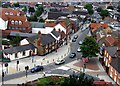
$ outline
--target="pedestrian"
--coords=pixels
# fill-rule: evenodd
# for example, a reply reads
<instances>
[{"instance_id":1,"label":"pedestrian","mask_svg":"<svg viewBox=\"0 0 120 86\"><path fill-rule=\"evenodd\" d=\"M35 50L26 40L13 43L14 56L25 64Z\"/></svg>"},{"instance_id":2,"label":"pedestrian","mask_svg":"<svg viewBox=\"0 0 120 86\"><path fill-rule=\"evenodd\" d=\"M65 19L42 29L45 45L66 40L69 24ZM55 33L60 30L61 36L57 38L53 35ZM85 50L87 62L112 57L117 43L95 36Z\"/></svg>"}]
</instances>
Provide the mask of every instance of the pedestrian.
<instances>
[{"instance_id":1,"label":"pedestrian","mask_svg":"<svg viewBox=\"0 0 120 86\"><path fill-rule=\"evenodd\" d=\"M45 72L43 72L43 76L45 77Z\"/></svg>"}]
</instances>

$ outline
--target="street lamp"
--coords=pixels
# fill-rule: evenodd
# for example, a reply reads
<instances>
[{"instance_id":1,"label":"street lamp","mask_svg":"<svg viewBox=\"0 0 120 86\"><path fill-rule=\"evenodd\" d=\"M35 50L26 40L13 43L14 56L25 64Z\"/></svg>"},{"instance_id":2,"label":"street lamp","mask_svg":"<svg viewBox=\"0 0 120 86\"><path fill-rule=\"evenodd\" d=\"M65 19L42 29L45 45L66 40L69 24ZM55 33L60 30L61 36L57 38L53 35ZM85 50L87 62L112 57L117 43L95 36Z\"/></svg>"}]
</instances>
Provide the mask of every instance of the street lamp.
<instances>
[{"instance_id":1,"label":"street lamp","mask_svg":"<svg viewBox=\"0 0 120 86\"><path fill-rule=\"evenodd\" d=\"M17 60L17 67L16 68L18 72L18 68L19 60Z\"/></svg>"},{"instance_id":2,"label":"street lamp","mask_svg":"<svg viewBox=\"0 0 120 86\"><path fill-rule=\"evenodd\" d=\"M8 63L5 63L6 71L7 74L8 72Z\"/></svg>"},{"instance_id":3,"label":"street lamp","mask_svg":"<svg viewBox=\"0 0 120 86\"><path fill-rule=\"evenodd\" d=\"M25 66L26 74L26 79L27 77L27 71L29 70L29 66Z\"/></svg>"},{"instance_id":4,"label":"street lamp","mask_svg":"<svg viewBox=\"0 0 120 86\"><path fill-rule=\"evenodd\" d=\"M86 64L84 62L83 69L83 74L85 72Z\"/></svg>"}]
</instances>

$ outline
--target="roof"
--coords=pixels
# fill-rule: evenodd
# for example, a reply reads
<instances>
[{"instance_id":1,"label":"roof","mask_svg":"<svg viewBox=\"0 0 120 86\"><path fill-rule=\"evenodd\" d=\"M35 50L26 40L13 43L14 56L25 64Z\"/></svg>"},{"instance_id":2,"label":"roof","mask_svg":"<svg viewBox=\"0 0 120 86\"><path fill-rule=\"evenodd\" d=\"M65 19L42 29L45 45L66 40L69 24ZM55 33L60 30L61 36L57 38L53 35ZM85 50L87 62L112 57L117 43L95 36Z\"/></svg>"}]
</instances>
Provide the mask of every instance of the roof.
<instances>
[{"instance_id":1,"label":"roof","mask_svg":"<svg viewBox=\"0 0 120 86\"><path fill-rule=\"evenodd\" d=\"M45 24L44 23L36 22L31 22L32 26L32 28L44 28L45 26Z\"/></svg>"},{"instance_id":2,"label":"roof","mask_svg":"<svg viewBox=\"0 0 120 86\"><path fill-rule=\"evenodd\" d=\"M45 27L53 27L57 24L54 23L45 23Z\"/></svg>"},{"instance_id":3,"label":"roof","mask_svg":"<svg viewBox=\"0 0 120 86\"><path fill-rule=\"evenodd\" d=\"M50 44L55 41L56 41L54 37L49 34L42 34L41 38L41 42L43 46L46 45Z\"/></svg>"},{"instance_id":4,"label":"roof","mask_svg":"<svg viewBox=\"0 0 120 86\"><path fill-rule=\"evenodd\" d=\"M114 47L105 47L105 48L108 52L111 57L115 57L115 55L117 51L117 47L115 46L116 47L112 46Z\"/></svg>"},{"instance_id":5,"label":"roof","mask_svg":"<svg viewBox=\"0 0 120 86\"><path fill-rule=\"evenodd\" d=\"M114 37L110 36L109 36L105 38L104 42L107 47L110 46L111 46L115 45L116 39Z\"/></svg>"},{"instance_id":6,"label":"roof","mask_svg":"<svg viewBox=\"0 0 120 86\"><path fill-rule=\"evenodd\" d=\"M8 35L12 32L21 32L18 30L2 30L2 38L7 38Z\"/></svg>"},{"instance_id":7,"label":"roof","mask_svg":"<svg viewBox=\"0 0 120 86\"><path fill-rule=\"evenodd\" d=\"M13 27L30 27L31 26L31 22L30 24L27 20L26 22L27 18L24 16L8 16L8 21L9 19L8 26ZM12 20L17 21L21 21L23 23L21 24L12 24L11 22Z\"/></svg>"},{"instance_id":8,"label":"roof","mask_svg":"<svg viewBox=\"0 0 120 86\"><path fill-rule=\"evenodd\" d=\"M117 70L115 71L119 71L117 72L120 73L120 57L115 57L117 58L112 58L112 59L111 63L110 63L113 68Z\"/></svg>"},{"instance_id":9,"label":"roof","mask_svg":"<svg viewBox=\"0 0 120 86\"><path fill-rule=\"evenodd\" d=\"M61 36L60 35L60 33L54 30L51 32L51 33L57 37Z\"/></svg>"},{"instance_id":10,"label":"roof","mask_svg":"<svg viewBox=\"0 0 120 86\"><path fill-rule=\"evenodd\" d=\"M32 37L37 34L29 33L16 32L10 32L10 36L14 36L19 35L21 37Z\"/></svg>"},{"instance_id":11,"label":"roof","mask_svg":"<svg viewBox=\"0 0 120 86\"><path fill-rule=\"evenodd\" d=\"M88 12L86 11L73 11L72 14L81 15L88 15Z\"/></svg>"},{"instance_id":12,"label":"roof","mask_svg":"<svg viewBox=\"0 0 120 86\"><path fill-rule=\"evenodd\" d=\"M31 44L28 44L24 45L11 48L4 49L3 52L6 53L10 54L20 52L27 50L31 50L30 49L32 50L36 48L33 44L29 43Z\"/></svg>"},{"instance_id":13,"label":"roof","mask_svg":"<svg viewBox=\"0 0 120 86\"><path fill-rule=\"evenodd\" d=\"M69 15L70 13L57 12L48 12L48 19L52 19L56 20L58 17L65 16Z\"/></svg>"},{"instance_id":14,"label":"roof","mask_svg":"<svg viewBox=\"0 0 120 86\"><path fill-rule=\"evenodd\" d=\"M90 27L92 30L92 32L96 31L97 29L101 27L106 28L108 27L108 24L104 23L105 24L97 23L92 23L91 22Z\"/></svg>"}]
</instances>

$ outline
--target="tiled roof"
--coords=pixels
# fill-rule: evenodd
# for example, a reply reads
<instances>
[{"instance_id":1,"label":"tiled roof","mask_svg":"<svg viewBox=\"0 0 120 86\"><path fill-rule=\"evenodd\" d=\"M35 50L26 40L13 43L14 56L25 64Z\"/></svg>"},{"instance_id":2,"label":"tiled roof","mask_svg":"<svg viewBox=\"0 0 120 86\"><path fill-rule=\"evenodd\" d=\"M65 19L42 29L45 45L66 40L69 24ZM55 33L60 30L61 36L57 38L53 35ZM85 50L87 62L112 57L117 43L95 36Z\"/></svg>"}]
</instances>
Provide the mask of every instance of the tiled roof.
<instances>
[{"instance_id":1,"label":"tiled roof","mask_svg":"<svg viewBox=\"0 0 120 86\"><path fill-rule=\"evenodd\" d=\"M51 32L51 33L57 37L61 36L60 35L60 33L54 30Z\"/></svg>"},{"instance_id":2,"label":"tiled roof","mask_svg":"<svg viewBox=\"0 0 120 86\"><path fill-rule=\"evenodd\" d=\"M104 23L105 24L97 23L91 23L90 27L92 30L92 32L96 31L97 29L101 27L106 28L108 27L108 24Z\"/></svg>"},{"instance_id":3,"label":"tiled roof","mask_svg":"<svg viewBox=\"0 0 120 86\"><path fill-rule=\"evenodd\" d=\"M18 30L2 30L2 38L7 38L8 35L12 32L21 32Z\"/></svg>"},{"instance_id":4,"label":"tiled roof","mask_svg":"<svg viewBox=\"0 0 120 86\"><path fill-rule=\"evenodd\" d=\"M54 23L45 23L45 27L53 27L57 24Z\"/></svg>"},{"instance_id":5,"label":"tiled roof","mask_svg":"<svg viewBox=\"0 0 120 86\"><path fill-rule=\"evenodd\" d=\"M116 39L114 37L110 36L106 37L104 42L107 47L110 46L111 46L115 45Z\"/></svg>"}]
</instances>

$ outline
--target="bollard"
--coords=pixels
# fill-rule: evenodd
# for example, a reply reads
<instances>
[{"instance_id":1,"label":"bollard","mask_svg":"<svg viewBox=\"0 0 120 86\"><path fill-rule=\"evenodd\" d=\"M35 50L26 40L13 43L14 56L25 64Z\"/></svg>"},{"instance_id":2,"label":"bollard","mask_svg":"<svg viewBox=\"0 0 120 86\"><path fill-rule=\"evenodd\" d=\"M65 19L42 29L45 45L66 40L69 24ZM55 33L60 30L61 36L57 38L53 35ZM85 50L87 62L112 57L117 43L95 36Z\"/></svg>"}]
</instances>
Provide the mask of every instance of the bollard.
<instances>
[{"instance_id":1,"label":"bollard","mask_svg":"<svg viewBox=\"0 0 120 86\"><path fill-rule=\"evenodd\" d=\"M53 61L54 63L54 58Z\"/></svg>"}]
</instances>

